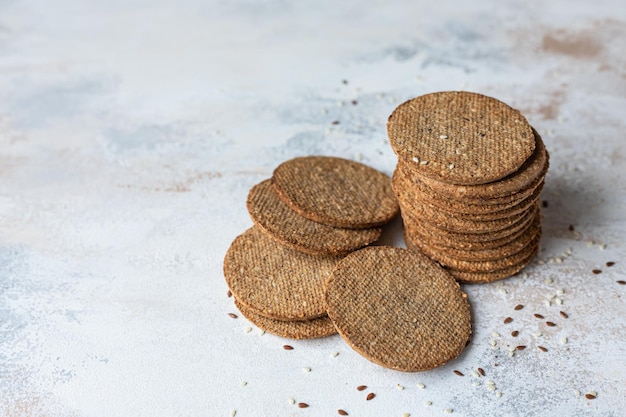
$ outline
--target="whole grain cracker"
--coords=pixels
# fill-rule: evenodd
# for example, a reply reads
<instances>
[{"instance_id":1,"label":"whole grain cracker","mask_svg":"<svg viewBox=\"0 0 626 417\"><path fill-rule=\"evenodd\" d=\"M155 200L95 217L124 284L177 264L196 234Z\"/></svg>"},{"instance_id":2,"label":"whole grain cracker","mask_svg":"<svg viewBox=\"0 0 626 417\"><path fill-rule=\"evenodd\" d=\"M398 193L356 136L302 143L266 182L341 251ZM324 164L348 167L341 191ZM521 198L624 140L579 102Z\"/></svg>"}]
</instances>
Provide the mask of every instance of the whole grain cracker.
<instances>
[{"instance_id":1,"label":"whole grain cracker","mask_svg":"<svg viewBox=\"0 0 626 417\"><path fill-rule=\"evenodd\" d=\"M234 240L226 254L224 262L224 274L229 288L241 304L252 309L265 317L281 320L307 320L325 315L324 296L324 288L332 270L341 257L335 256L316 256L299 252L278 243L268 237L256 227L252 227Z\"/></svg>"},{"instance_id":2,"label":"whole grain cracker","mask_svg":"<svg viewBox=\"0 0 626 417\"><path fill-rule=\"evenodd\" d=\"M390 178L381 172L360 163L340 158L321 156L309 156L291 159L278 166L273 173L272 181L278 194L290 207L303 216L317 222L338 227L357 228L369 228L385 224L398 214L399 208L396 198L391 188Z\"/></svg>"},{"instance_id":3,"label":"whole grain cracker","mask_svg":"<svg viewBox=\"0 0 626 417\"><path fill-rule=\"evenodd\" d=\"M423 255L399 248L376 246L355 251L338 263L327 286L326 299L328 314L343 339L359 353L371 361L388 368L404 371L421 371L437 367L457 357L466 345L471 333L470 309L465 295L452 277L436 264Z\"/></svg>"},{"instance_id":4,"label":"whole grain cracker","mask_svg":"<svg viewBox=\"0 0 626 417\"><path fill-rule=\"evenodd\" d=\"M497 181L486 184L472 185L454 185L432 179L426 176L420 175L421 171L416 170L416 164L407 162L401 165L404 172L412 181L420 182L436 193L462 202L477 204L501 204L509 202L513 199L518 201L524 193L530 194L543 179L549 167L549 155L539 134L533 129L534 137L537 145L533 154L519 170ZM495 148L492 152L496 152Z\"/></svg>"},{"instance_id":5,"label":"whole grain cracker","mask_svg":"<svg viewBox=\"0 0 626 417\"><path fill-rule=\"evenodd\" d=\"M325 337L336 334L336 330L331 320L325 315L315 319L302 321L283 321L274 319L270 319L259 314L252 309L247 307L235 299L235 304L244 317L264 331L281 337L293 339L309 339Z\"/></svg>"},{"instance_id":6,"label":"whole grain cracker","mask_svg":"<svg viewBox=\"0 0 626 417\"><path fill-rule=\"evenodd\" d=\"M252 188L248 194L247 207L250 215L255 225L265 232L272 238L299 251L316 255L337 255L346 254L369 244L378 239L382 231L382 228L355 229L339 228L315 222L300 215L293 210L278 197L270 180L265 180Z\"/></svg>"},{"instance_id":7,"label":"whole grain cracker","mask_svg":"<svg viewBox=\"0 0 626 417\"><path fill-rule=\"evenodd\" d=\"M501 179L518 170L532 154L535 148L535 140L530 125L521 113L500 101L477 93L448 91L428 94L407 101L396 108L389 117L387 124L388 135L392 148L399 158L408 161L417 159L421 162L414 166L424 176L439 182L468 185L488 183Z\"/></svg>"}]
</instances>

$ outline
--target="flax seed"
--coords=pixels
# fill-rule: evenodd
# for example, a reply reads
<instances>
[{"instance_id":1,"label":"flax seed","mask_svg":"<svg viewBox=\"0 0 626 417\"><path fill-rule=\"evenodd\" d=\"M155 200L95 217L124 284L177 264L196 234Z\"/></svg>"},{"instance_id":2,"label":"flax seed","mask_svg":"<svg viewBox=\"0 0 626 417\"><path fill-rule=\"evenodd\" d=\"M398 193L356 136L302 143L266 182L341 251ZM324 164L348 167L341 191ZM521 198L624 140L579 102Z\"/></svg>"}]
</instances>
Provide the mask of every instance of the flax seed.
<instances>
[{"instance_id":1,"label":"flax seed","mask_svg":"<svg viewBox=\"0 0 626 417\"><path fill-rule=\"evenodd\" d=\"M228 316L234 319L236 319L239 317L236 314L232 313L228 313Z\"/></svg>"},{"instance_id":2,"label":"flax seed","mask_svg":"<svg viewBox=\"0 0 626 417\"><path fill-rule=\"evenodd\" d=\"M483 369L479 367L478 369L477 367L478 372L483 376L485 376L485 371Z\"/></svg>"},{"instance_id":3,"label":"flax seed","mask_svg":"<svg viewBox=\"0 0 626 417\"><path fill-rule=\"evenodd\" d=\"M464 376L464 374L460 371L456 370L452 371L457 375L460 376Z\"/></svg>"},{"instance_id":4,"label":"flax seed","mask_svg":"<svg viewBox=\"0 0 626 417\"><path fill-rule=\"evenodd\" d=\"M293 346L289 345L284 345L283 348L285 350L292 350L294 349Z\"/></svg>"},{"instance_id":5,"label":"flax seed","mask_svg":"<svg viewBox=\"0 0 626 417\"><path fill-rule=\"evenodd\" d=\"M544 319L545 317L543 315L536 313L534 315L535 318L540 319Z\"/></svg>"},{"instance_id":6,"label":"flax seed","mask_svg":"<svg viewBox=\"0 0 626 417\"><path fill-rule=\"evenodd\" d=\"M520 304L519 304L515 306L514 309L515 310L520 310L524 308L524 306Z\"/></svg>"},{"instance_id":7,"label":"flax seed","mask_svg":"<svg viewBox=\"0 0 626 417\"><path fill-rule=\"evenodd\" d=\"M512 322L514 320L510 317L508 317L504 319L504 324L507 324Z\"/></svg>"},{"instance_id":8,"label":"flax seed","mask_svg":"<svg viewBox=\"0 0 626 417\"><path fill-rule=\"evenodd\" d=\"M547 320L546 325L550 327L554 327L557 325L554 322L548 321Z\"/></svg>"},{"instance_id":9,"label":"flax seed","mask_svg":"<svg viewBox=\"0 0 626 417\"><path fill-rule=\"evenodd\" d=\"M365 385L361 385L356 388L359 391L363 391L363 390L367 389L367 386Z\"/></svg>"},{"instance_id":10,"label":"flax seed","mask_svg":"<svg viewBox=\"0 0 626 417\"><path fill-rule=\"evenodd\" d=\"M366 398L367 401L369 401L375 398L376 394L374 393L369 393Z\"/></svg>"},{"instance_id":11,"label":"flax seed","mask_svg":"<svg viewBox=\"0 0 626 417\"><path fill-rule=\"evenodd\" d=\"M568 314L563 311L559 311L561 312L559 313L561 317L567 319L569 317Z\"/></svg>"},{"instance_id":12,"label":"flax seed","mask_svg":"<svg viewBox=\"0 0 626 417\"><path fill-rule=\"evenodd\" d=\"M597 275L598 274L602 273L602 270L598 269L594 269L593 268L592 273Z\"/></svg>"},{"instance_id":13,"label":"flax seed","mask_svg":"<svg viewBox=\"0 0 626 417\"><path fill-rule=\"evenodd\" d=\"M519 331L515 330L517 331L513 331L511 334L512 337L517 337L519 335Z\"/></svg>"},{"instance_id":14,"label":"flax seed","mask_svg":"<svg viewBox=\"0 0 626 417\"><path fill-rule=\"evenodd\" d=\"M310 406L306 403L300 402L299 404L298 402L298 407L301 408L307 408Z\"/></svg>"},{"instance_id":15,"label":"flax seed","mask_svg":"<svg viewBox=\"0 0 626 417\"><path fill-rule=\"evenodd\" d=\"M538 349L542 351L543 352L547 352L547 348L546 348L542 346L538 346Z\"/></svg>"},{"instance_id":16,"label":"flax seed","mask_svg":"<svg viewBox=\"0 0 626 417\"><path fill-rule=\"evenodd\" d=\"M340 409L336 412L340 415L343 416L348 416L348 413L342 409Z\"/></svg>"}]
</instances>

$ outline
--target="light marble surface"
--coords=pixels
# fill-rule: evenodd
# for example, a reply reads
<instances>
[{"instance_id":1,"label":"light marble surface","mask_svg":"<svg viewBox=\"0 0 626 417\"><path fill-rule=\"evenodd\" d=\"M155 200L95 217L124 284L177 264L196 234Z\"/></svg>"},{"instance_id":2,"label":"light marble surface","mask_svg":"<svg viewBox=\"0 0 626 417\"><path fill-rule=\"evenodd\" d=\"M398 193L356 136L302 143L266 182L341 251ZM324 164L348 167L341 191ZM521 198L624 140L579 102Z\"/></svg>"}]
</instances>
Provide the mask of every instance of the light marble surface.
<instances>
[{"instance_id":1,"label":"light marble surface","mask_svg":"<svg viewBox=\"0 0 626 417\"><path fill-rule=\"evenodd\" d=\"M340 407L353 416L439 416L449 407L458 416L623 416L626 408L626 287L615 282L626 279L626 8L619 0L435 2L381 1L152 1L0 0L0 416L229 416L235 409L237 416L333 416ZM465 287L474 308L474 336L462 357L434 371L410 374L385 370L356 355L339 337L291 343L296 349L284 352L285 340L260 332L243 318L232 320L226 313L235 311L222 275L222 258L232 239L251 225L244 206L248 188L269 176L279 162L297 155L324 154L357 159L390 174L396 162L385 136L385 119L400 102L426 92L465 89L494 96L521 110L542 134L553 159L543 197L547 202L541 255L522 275L496 284ZM397 221L387 229L384 242L403 245ZM538 312L558 323L549 329L531 315ZM529 345L511 358L505 346ZM486 379L470 376L479 365L488 373ZM311 404L307 410L289 404L289 398ZM486 388L487 378L495 382L500 398ZM597 400L585 400L588 391L597 391ZM378 395L371 402L364 399L370 390ZM511 325L501 323L506 315L515 318ZM354 390L363 383L369 391Z\"/></svg>"}]
</instances>

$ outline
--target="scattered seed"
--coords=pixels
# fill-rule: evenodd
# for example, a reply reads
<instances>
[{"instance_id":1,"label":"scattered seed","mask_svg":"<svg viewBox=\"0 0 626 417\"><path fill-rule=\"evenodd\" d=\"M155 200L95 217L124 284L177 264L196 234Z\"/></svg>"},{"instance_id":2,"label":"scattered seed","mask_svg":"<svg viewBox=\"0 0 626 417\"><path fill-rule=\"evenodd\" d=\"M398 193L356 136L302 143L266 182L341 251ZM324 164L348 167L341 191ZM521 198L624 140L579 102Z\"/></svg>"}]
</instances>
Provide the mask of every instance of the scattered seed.
<instances>
[{"instance_id":1,"label":"scattered seed","mask_svg":"<svg viewBox=\"0 0 626 417\"><path fill-rule=\"evenodd\" d=\"M599 250L605 250L607 246L606 244L603 244L599 245Z\"/></svg>"},{"instance_id":2,"label":"scattered seed","mask_svg":"<svg viewBox=\"0 0 626 417\"><path fill-rule=\"evenodd\" d=\"M337 357L339 354L339 352L335 351L331 353L332 358L333 357Z\"/></svg>"},{"instance_id":3,"label":"scattered seed","mask_svg":"<svg viewBox=\"0 0 626 417\"><path fill-rule=\"evenodd\" d=\"M472 376L476 378L480 377L479 373L477 371L473 370L472 372Z\"/></svg>"},{"instance_id":4,"label":"scattered seed","mask_svg":"<svg viewBox=\"0 0 626 417\"><path fill-rule=\"evenodd\" d=\"M526 349L526 346L524 345L520 345L516 347L516 350L522 350Z\"/></svg>"},{"instance_id":5,"label":"scattered seed","mask_svg":"<svg viewBox=\"0 0 626 417\"><path fill-rule=\"evenodd\" d=\"M259 333L261 336L265 334L265 330L261 329L259 329Z\"/></svg>"},{"instance_id":6,"label":"scattered seed","mask_svg":"<svg viewBox=\"0 0 626 417\"><path fill-rule=\"evenodd\" d=\"M621 285L626 285L626 281L622 280L617 280L616 282Z\"/></svg>"},{"instance_id":7,"label":"scattered seed","mask_svg":"<svg viewBox=\"0 0 626 417\"><path fill-rule=\"evenodd\" d=\"M428 161L422 160L421 162L420 160L420 165L427 165L428 163Z\"/></svg>"},{"instance_id":8,"label":"scattered seed","mask_svg":"<svg viewBox=\"0 0 626 417\"><path fill-rule=\"evenodd\" d=\"M480 386L480 382L478 381L473 381L472 384L474 386Z\"/></svg>"},{"instance_id":9,"label":"scattered seed","mask_svg":"<svg viewBox=\"0 0 626 417\"><path fill-rule=\"evenodd\" d=\"M479 367L478 369L477 367L478 372L483 376L485 376L485 371L483 369Z\"/></svg>"},{"instance_id":10,"label":"scattered seed","mask_svg":"<svg viewBox=\"0 0 626 417\"><path fill-rule=\"evenodd\" d=\"M306 403L300 402L299 404L298 402L298 407L301 408L307 408L310 406Z\"/></svg>"},{"instance_id":11,"label":"scattered seed","mask_svg":"<svg viewBox=\"0 0 626 417\"><path fill-rule=\"evenodd\" d=\"M532 334L533 337L538 338L542 336L542 333L538 331Z\"/></svg>"},{"instance_id":12,"label":"scattered seed","mask_svg":"<svg viewBox=\"0 0 626 417\"><path fill-rule=\"evenodd\" d=\"M410 417L410 413L403 413L403 415L401 416L406 417Z\"/></svg>"},{"instance_id":13,"label":"scattered seed","mask_svg":"<svg viewBox=\"0 0 626 417\"><path fill-rule=\"evenodd\" d=\"M502 294L507 294L506 288L505 290L502 286L501 288L500 286L499 291Z\"/></svg>"},{"instance_id":14,"label":"scattered seed","mask_svg":"<svg viewBox=\"0 0 626 417\"><path fill-rule=\"evenodd\" d=\"M444 408L444 413L445 413L449 414L453 412L454 411L450 408L446 408L445 410Z\"/></svg>"},{"instance_id":15,"label":"scattered seed","mask_svg":"<svg viewBox=\"0 0 626 417\"><path fill-rule=\"evenodd\" d=\"M455 168L455 165L452 163L449 164L449 169L451 170Z\"/></svg>"},{"instance_id":16,"label":"scattered seed","mask_svg":"<svg viewBox=\"0 0 626 417\"><path fill-rule=\"evenodd\" d=\"M229 289L227 292L227 296L228 298L232 297L232 293Z\"/></svg>"},{"instance_id":17,"label":"scattered seed","mask_svg":"<svg viewBox=\"0 0 626 417\"><path fill-rule=\"evenodd\" d=\"M606 266L609 267L611 267L615 265L615 262L611 261L607 262L606 261Z\"/></svg>"},{"instance_id":18,"label":"scattered seed","mask_svg":"<svg viewBox=\"0 0 626 417\"><path fill-rule=\"evenodd\" d=\"M432 402L430 401L424 401L424 405L427 406L431 406L432 404Z\"/></svg>"},{"instance_id":19,"label":"scattered seed","mask_svg":"<svg viewBox=\"0 0 626 417\"><path fill-rule=\"evenodd\" d=\"M342 409L338 409L340 410L337 410L337 413L342 416L348 416L348 413Z\"/></svg>"},{"instance_id":20,"label":"scattered seed","mask_svg":"<svg viewBox=\"0 0 626 417\"><path fill-rule=\"evenodd\" d=\"M246 381L242 381L240 384L240 386L244 387L245 385L246 387L247 383Z\"/></svg>"},{"instance_id":21,"label":"scattered seed","mask_svg":"<svg viewBox=\"0 0 626 417\"><path fill-rule=\"evenodd\" d=\"M495 385L487 385L487 389L490 391L495 391L496 389Z\"/></svg>"},{"instance_id":22,"label":"scattered seed","mask_svg":"<svg viewBox=\"0 0 626 417\"><path fill-rule=\"evenodd\" d=\"M495 347L497 344L496 340L492 340L494 339L490 340L490 343L492 347Z\"/></svg>"},{"instance_id":23,"label":"scattered seed","mask_svg":"<svg viewBox=\"0 0 626 417\"><path fill-rule=\"evenodd\" d=\"M295 399L291 398L288 398L288 402L292 405L296 403Z\"/></svg>"},{"instance_id":24,"label":"scattered seed","mask_svg":"<svg viewBox=\"0 0 626 417\"><path fill-rule=\"evenodd\" d=\"M361 385L356 388L359 391L363 391L363 390L367 389L367 386L365 385Z\"/></svg>"},{"instance_id":25,"label":"scattered seed","mask_svg":"<svg viewBox=\"0 0 626 417\"><path fill-rule=\"evenodd\" d=\"M562 337L560 341L562 345L563 344L567 344L568 340L567 337Z\"/></svg>"},{"instance_id":26,"label":"scattered seed","mask_svg":"<svg viewBox=\"0 0 626 417\"><path fill-rule=\"evenodd\" d=\"M292 350L294 349L293 346L289 345L284 345L283 348L285 350Z\"/></svg>"},{"instance_id":27,"label":"scattered seed","mask_svg":"<svg viewBox=\"0 0 626 417\"><path fill-rule=\"evenodd\" d=\"M404 386L400 385L401 384L396 384L396 388L399 390L404 390Z\"/></svg>"},{"instance_id":28,"label":"scattered seed","mask_svg":"<svg viewBox=\"0 0 626 417\"><path fill-rule=\"evenodd\" d=\"M507 324L512 322L514 320L510 317L508 317L504 319L504 324Z\"/></svg>"},{"instance_id":29,"label":"scattered seed","mask_svg":"<svg viewBox=\"0 0 626 417\"><path fill-rule=\"evenodd\" d=\"M520 310L524 308L524 306L520 304L519 304L515 306L514 309L515 310Z\"/></svg>"},{"instance_id":30,"label":"scattered seed","mask_svg":"<svg viewBox=\"0 0 626 417\"><path fill-rule=\"evenodd\" d=\"M516 330L512 332L511 335L513 337L517 337L519 335L519 331Z\"/></svg>"},{"instance_id":31,"label":"scattered seed","mask_svg":"<svg viewBox=\"0 0 626 417\"><path fill-rule=\"evenodd\" d=\"M515 352L513 351L509 351L508 353L509 357L513 357L515 354Z\"/></svg>"},{"instance_id":32,"label":"scattered seed","mask_svg":"<svg viewBox=\"0 0 626 417\"><path fill-rule=\"evenodd\" d=\"M376 394L372 392L367 395L366 400L369 401L375 398Z\"/></svg>"},{"instance_id":33,"label":"scattered seed","mask_svg":"<svg viewBox=\"0 0 626 417\"><path fill-rule=\"evenodd\" d=\"M496 332L492 332L492 337L497 338L501 337L501 335L500 334Z\"/></svg>"},{"instance_id":34,"label":"scattered seed","mask_svg":"<svg viewBox=\"0 0 626 417\"><path fill-rule=\"evenodd\" d=\"M594 243L592 240L588 240L590 241L587 241L587 247L591 247L595 244Z\"/></svg>"},{"instance_id":35,"label":"scattered seed","mask_svg":"<svg viewBox=\"0 0 626 417\"><path fill-rule=\"evenodd\" d=\"M602 270L598 269L593 269L592 272L594 274L598 274L602 273Z\"/></svg>"},{"instance_id":36,"label":"scattered seed","mask_svg":"<svg viewBox=\"0 0 626 417\"><path fill-rule=\"evenodd\" d=\"M581 395L581 391L577 389L572 390L575 392L573 393L579 396Z\"/></svg>"},{"instance_id":37,"label":"scattered seed","mask_svg":"<svg viewBox=\"0 0 626 417\"><path fill-rule=\"evenodd\" d=\"M562 296L564 293L564 289L562 288L558 288L556 291L556 295L558 296Z\"/></svg>"},{"instance_id":38,"label":"scattered seed","mask_svg":"<svg viewBox=\"0 0 626 417\"><path fill-rule=\"evenodd\" d=\"M534 317L535 317L539 319L544 319L545 317L543 315L536 313L535 312Z\"/></svg>"},{"instance_id":39,"label":"scattered seed","mask_svg":"<svg viewBox=\"0 0 626 417\"><path fill-rule=\"evenodd\" d=\"M448 137L447 135L443 134L438 137L441 139L447 139Z\"/></svg>"},{"instance_id":40,"label":"scattered seed","mask_svg":"<svg viewBox=\"0 0 626 417\"><path fill-rule=\"evenodd\" d=\"M338 125L340 122L337 120L335 120L330 124L334 125Z\"/></svg>"},{"instance_id":41,"label":"scattered seed","mask_svg":"<svg viewBox=\"0 0 626 417\"><path fill-rule=\"evenodd\" d=\"M307 373L310 373L311 372L311 368L309 367L306 367L302 368L303 371Z\"/></svg>"},{"instance_id":42,"label":"scattered seed","mask_svg":"<svg viewBox=\"0 0 626 417\"><path fill-rule=\"evenodd\" d=\"M592 400L596 398L596 395L595 395L591 393L587 393L586 395L585 393L585 398L589 400Z\"/></svg>"},{"instance_id":43,"label":"scattered seed","mask_svg":"<svg viewBox=\"0 0 626 417\"><path fill-rule=\"evenodd\" d=\"M232 411L231 409L230 416L231 417L235 417L237 413L237 411L233 409Z\"/></svg>"},{"instance_id":44,"label":"scattered seed","mask_svg":"<svg viewBox=\"0 0 626 417\"><path fill-rule=\"evenodd\" d=\"M542 351L543 352L547 352L547 348L546 348L542 346L538 346L538 349Z\"/></svg>"},{"instance_id":45,"label":"scattered seed","mask_svg":"<svg viewBox=\"0 0 626 417\"><path fill-rule=\"evenodd\" d=\"M546 325L550 327L554 327L557 325L554 322L548 321L547 320Z\"/></svg>"},{"instance_id":46,"label":"scattered seed","mask_svg":"<svg viewBox=\"0 0 626 417\"><path fill-rule=\"evenodd\" d=\"M497 398L498 398L502 397L502 393L500 391L496 391L495 394Z\"/></svg>"},{"instance_id":47,"label":"scattered seed","mask_svg":"<svg viewBox=\"0 0 626 417\"><path fill-rule=\"evenodd\" d=\"M561 317L567 319L569 317L568 314L563 311L560 311L559 313Z\"/></svg>"},{"instance_id":48,"label":"scattered seed","mask_svg":"<svg viewBox=\"0 0 626 417\"><path fill-rule=\"evenodd\" d=\"M550 278L547 278L543 281L547 284L550 284L554 281Z\"/></svg>"},{"instance_id":49,"label":"scattered seed","mask_svg":"<svg viewBox=\"0 0 626 417\"><path fill-rule=\"evenodd\" d=\"M358 103L358 101L356 100L352 100L351 103L353 105L357 105Z\"/></svg>"},{"instance_id":50,"label":"scattered seed","mask_svg":"<svg viewBox=\"0 0 626 417\"><path fill-rule=\"evenodd\" d=\"M419 163L420 161L418 157L413 157L412 159L415 163Z\"/></svg>"},{"instance_id":51,"label":"scattered seed","mask_svg":"<svg viewBox=\"0 0 626 417\"><path fill-rule=\"evenodd\" d=\"M228 316L234 319L236 319L239 317L236 314L232 313L228 313Z\"/></svg>"},{"instance_id":52,"label":"scattered seed","mask_svg":"<svg viewBox=\"0 0 626 417\"><path fill-rule=\"evenodd\" d=\"M563 303L562 299L560 298L555 298L555 300L554 300L556 305L562 305Z\"/></svg>"},{"instance_id":53,"label":"scattered seed","mask_svg":"<svg viewBox=\"0 0 626 417\"><path fill-rule=\"evenodd\" d=\"M544 304L546 307L550 307L551 305L551 304L550 300L544 300Z\"/></svg>"},{"instance_id":54,"label":"scattered seed","mask_svg":"<svg viewBox=\"0 0 626 417\"><path fill-rule=\"evenodd\" d=\"M464 376L464 375L461 371L457 370L452 371L457 375L460 376Z\"/></svg>"},{"instance_id":55,"label":"scattered seed","mask_svg":"<svg viewBox=\"0 0 626 417\"><path fill-rule=\"evenodd\" d=\"M486 385L493 386L495 386L495 382L492 380L488 380L484 383L486 383Z\"/></svg>"},{"instance_id":56,"label":"scattered seed","mask_svg":"<svg viewBox=\"0 0 626 417\"><path fill-rule=\"evenodd\" d=\"M421 389L424 389L426 387L425 384L421 383L418 383L416 386Z\"/></svg>"},{"instance_id":57,"label":"scattered seed","mask_svg":"<svg viewBox=\"0 0 626 417\"><path fill-rule=\"evenodd\" d=\"M244 332L246 333L250 333L253 329L250 327L248 326L244 328Z\"/></svg>"}]
</instances>

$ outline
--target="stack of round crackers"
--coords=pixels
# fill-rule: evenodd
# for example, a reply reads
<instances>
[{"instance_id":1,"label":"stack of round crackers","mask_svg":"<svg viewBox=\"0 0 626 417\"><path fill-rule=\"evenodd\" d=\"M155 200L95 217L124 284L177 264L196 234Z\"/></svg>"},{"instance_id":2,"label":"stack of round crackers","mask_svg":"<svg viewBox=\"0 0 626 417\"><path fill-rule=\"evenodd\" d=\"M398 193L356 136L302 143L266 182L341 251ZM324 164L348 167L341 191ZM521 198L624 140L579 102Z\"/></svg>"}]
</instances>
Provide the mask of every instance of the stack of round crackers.
<instances>
[{"instance_id":1,"label":"stack of round crackers","mask_svg":"<svg viewBox=\"0 0 626 417\"><path fill-rule=\"evenodd\" d=\"M464 282L489 282L514 275L530 262L538 251L541 228L539 197L549 165L549 157L541 138L520 112L493 98L470 92L440 92L417 97L398 106L389 117L387 128L391 146L399 159L391 183L400 203L407 248L421 251L444 266L458 280Z\"/></svg>"},{"instance_id":2,"label":"stack of round crackers","mask_svg":"<svg viewBox=\"0 0 626 417\"><path fill-rule=\"evenodd\" d=\"M391 178L378 171L359 163L339 158L313 156L291 159L277 167L271 178L254 186L248 194L247 207L255 226L236 238L229 248L224 261L224 275L241 313L260 328L280 336L297 339L321 337L336 333L335 327L327 315L324 297L326 287L335 266L344 256L377 240L382 232L381 226L391 220L399 211L398 203L391 186Z\"/></svg>"}]
</instances>

